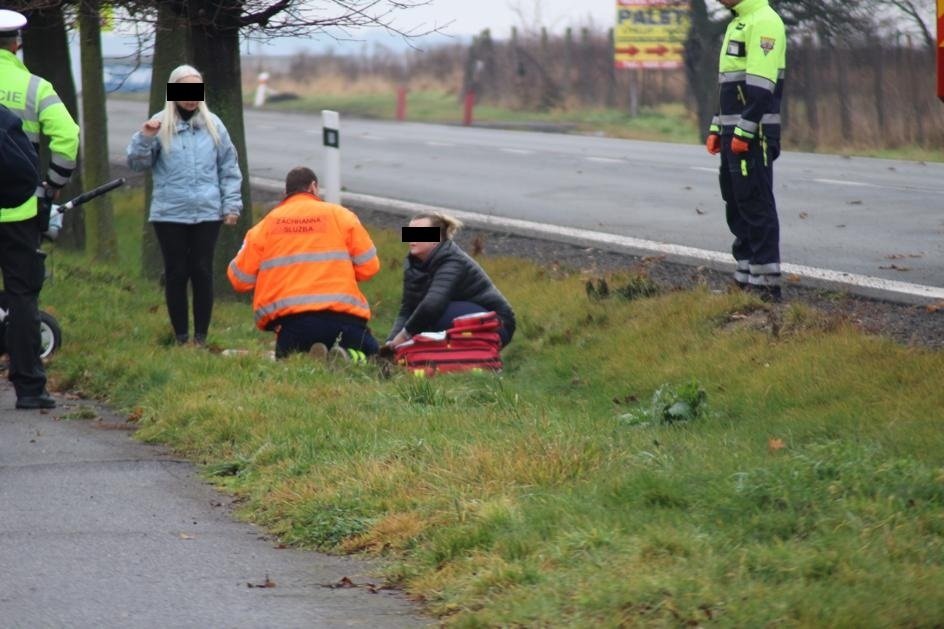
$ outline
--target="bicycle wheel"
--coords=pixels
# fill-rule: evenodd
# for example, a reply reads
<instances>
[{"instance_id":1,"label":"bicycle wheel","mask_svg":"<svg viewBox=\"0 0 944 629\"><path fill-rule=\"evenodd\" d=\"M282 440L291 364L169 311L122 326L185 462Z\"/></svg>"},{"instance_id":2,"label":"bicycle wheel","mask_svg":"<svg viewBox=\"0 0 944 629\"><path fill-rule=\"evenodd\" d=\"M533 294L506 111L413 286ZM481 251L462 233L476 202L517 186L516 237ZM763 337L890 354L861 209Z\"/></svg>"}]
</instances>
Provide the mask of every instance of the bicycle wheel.
<instances>
[{"instance_id":1,"label":"bicycle wheel","mask_svg":"<svg viewBox=\"0 0 944 629\"><path fill-rule=\"evenodd\" d=\"M40 310L40 323L41 347L40 358L44 360L48 358L61 347L62 339L61 329L56 319L52 315Z\"/></svg>"}]
</instances>

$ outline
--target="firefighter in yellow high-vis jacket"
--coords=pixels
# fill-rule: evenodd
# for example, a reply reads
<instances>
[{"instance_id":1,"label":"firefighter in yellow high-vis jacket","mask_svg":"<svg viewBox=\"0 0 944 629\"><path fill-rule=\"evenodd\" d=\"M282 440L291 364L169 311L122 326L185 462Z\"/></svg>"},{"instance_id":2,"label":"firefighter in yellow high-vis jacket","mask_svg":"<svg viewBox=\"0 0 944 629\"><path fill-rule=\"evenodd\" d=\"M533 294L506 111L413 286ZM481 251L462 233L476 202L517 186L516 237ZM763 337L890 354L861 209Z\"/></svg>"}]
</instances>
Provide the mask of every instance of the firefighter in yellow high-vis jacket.
<instances>
[{"instance_id":1,"label":"firefighter in yellow high-vis jacket","mask_svg":"<svg viewBox=\"0 0 944 629\"><path fill-rule=\"evenodd\" d=\"M786 36L783 21L766 0L718 0L733 12L721 49L719 68L719 107L710 127L706 145L709 153L722 155L719 175L722 196L725 202L728 225L735 238L732 250L736 263L735 281L743 288L757 292L765 300L778 302L781 298L780 276L779 223L773 191L773 162L780 154L780 109L783 92L786 55Z\"/></svg>"},{"instance_id":2,"label":"firefighter in yellow high-vis jacket","mask_svg":"<svg viewBox=\"0 0 944 629\"><path fill-rule=\"evenodd\" d=\"M14 11L0 10L0 103L21 119L23 129L38 151L41 134L49 137L50 161L45 179L37 189L37 195L17 207L0 209L0 263L9 310L6 344L9 355L8 376L14 387L17 397L16 408L30 409L55 407L55 401L46 391L46 375L40 356L40 334L38 298L45 276L44 255L39 249L41 234L49 220L49 207L61 187L67 183L75 168L79 142L79 128L48 81L30 73L16 54L21 45L20 31L26 24L26 17Z\"/></svg>"}]
</instances>

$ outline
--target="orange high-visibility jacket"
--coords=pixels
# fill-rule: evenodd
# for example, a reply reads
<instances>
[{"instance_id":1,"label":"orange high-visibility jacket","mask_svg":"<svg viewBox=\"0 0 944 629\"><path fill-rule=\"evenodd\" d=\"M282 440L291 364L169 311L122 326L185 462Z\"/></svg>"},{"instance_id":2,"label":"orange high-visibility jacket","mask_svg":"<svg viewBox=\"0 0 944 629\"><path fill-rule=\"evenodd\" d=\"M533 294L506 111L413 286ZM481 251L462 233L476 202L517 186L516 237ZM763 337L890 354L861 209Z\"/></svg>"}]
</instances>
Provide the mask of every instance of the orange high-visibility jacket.
<instances>
[{"instance_id":1,"label":"orange high-visibility jacket","mask_svg":"<svg viewBox=\"0 0 944 629\"><path fill-rule=\"evenodd\" d=\"M253 307L256 325L265 330L271 322L285 315L325 310L353 315L369 321L370 315L369 304L356 283L373 277L380 270L380 262L371 238L354 213L338 205L327 203L309 193L298 193L290 196L247 232L242 247L228 266L227 275L236 292L247 292L254 289Z\"/></svg>"}]
</instances>

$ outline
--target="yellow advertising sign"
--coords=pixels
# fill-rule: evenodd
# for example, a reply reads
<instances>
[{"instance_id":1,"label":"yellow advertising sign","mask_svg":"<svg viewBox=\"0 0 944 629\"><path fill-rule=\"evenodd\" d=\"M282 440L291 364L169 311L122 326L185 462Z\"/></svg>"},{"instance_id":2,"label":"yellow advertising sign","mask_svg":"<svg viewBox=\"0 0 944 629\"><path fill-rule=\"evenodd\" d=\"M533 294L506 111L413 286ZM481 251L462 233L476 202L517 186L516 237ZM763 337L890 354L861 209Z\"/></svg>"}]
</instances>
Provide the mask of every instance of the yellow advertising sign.
<instances>
[{"instance_id":1,"label":"yellow advertising sign","mask_svg":"<svg viewBox=\"0 0 944 629\"><path fill-rule=\"evenodd\" d=\"M616 0L616 25L614 31L614 60L617 68L651 68L674 69L683 67L684 42L688 34L691 22L689 0Z\"/></svg>"}]
</instances>

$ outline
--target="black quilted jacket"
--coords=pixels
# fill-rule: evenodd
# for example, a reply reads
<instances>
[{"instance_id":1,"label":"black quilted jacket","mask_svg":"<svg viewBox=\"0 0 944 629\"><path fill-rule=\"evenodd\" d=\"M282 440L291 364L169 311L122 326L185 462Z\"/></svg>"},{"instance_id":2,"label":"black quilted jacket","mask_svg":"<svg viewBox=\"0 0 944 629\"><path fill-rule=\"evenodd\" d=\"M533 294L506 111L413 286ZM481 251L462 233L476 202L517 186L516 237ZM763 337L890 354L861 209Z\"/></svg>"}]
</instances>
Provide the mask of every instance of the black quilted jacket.
<instances>
[{"instance_id":1,"label":"black quilted jacket","mask_svg":"<svg viewBox=\"0 0 944 629\"><path fill-rule=\"evenodd\" d=\"M478 263L451 240L446 240L434 249L424 263L408 254L404 267L403 295L400 310L389 337L388 342L404 327L409 335L429 330L442 314L450 301L469 301L481 305L485 310L496 312L511 336L516 326L515 316L511 306Z\"/></svg>"}]
</instances>

